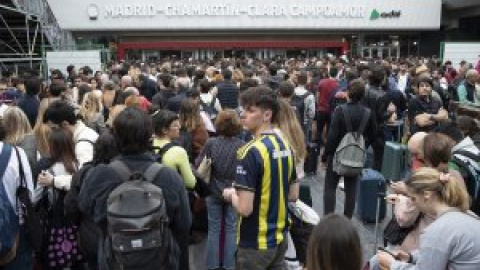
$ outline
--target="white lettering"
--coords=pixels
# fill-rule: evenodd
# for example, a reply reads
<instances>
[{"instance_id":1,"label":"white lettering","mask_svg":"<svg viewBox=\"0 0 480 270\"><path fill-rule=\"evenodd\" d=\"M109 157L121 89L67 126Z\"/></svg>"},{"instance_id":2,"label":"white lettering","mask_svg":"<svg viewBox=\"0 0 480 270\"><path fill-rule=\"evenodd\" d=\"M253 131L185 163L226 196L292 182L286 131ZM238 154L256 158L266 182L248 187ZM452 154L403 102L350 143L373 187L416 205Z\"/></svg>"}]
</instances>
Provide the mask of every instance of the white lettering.
<instances>
[{"instance_id":1,"label":"white lettering","mask_svg":"<svg viewBox=\"0 0 480 270\"><path fill-rule=\"evenodd\" d=\"M163 10L166 17L203 17L207 16L224 17L231 17L245 15L255 18L269 17L278 18L289 16L293 18L303 17L304 18L317 18L321 17L326 18L364 18L367 13L367 8L363 6L333 6L309 4L305 5L279 5L257 4L250 5L243 7L239 5L225 4L167 4L162 8L158 8L158 10ZM112 4L104 6L104 18L125 18L152 17L157 15L157 5L139 4ZM401 11L394 11L390 12L384 12L379 15L385 18L400 17Z\"/></svg>"},{"instance_id":2,"label":"white lettering","mask_svg":"<svg viewBox=\"0 0 480 270\"><path fill-rule=\"evenodd\" d=\"M114 7L110 5L106 6L105 7L105 18L112 17L113 17L114 11Z\"/></svg>"},{"instance_id":3,"label":"white lettering","mask_svg":"<svg viewBox=\"0 0 480 270\"><path fill-rule=\"evenodd\" d=\"M105 18L120 18L141 17L153 17L156 13L156 7L153 5L125 4L123 5L120 4L116 5L105 5Z\"/></svg>"}]
</instances>

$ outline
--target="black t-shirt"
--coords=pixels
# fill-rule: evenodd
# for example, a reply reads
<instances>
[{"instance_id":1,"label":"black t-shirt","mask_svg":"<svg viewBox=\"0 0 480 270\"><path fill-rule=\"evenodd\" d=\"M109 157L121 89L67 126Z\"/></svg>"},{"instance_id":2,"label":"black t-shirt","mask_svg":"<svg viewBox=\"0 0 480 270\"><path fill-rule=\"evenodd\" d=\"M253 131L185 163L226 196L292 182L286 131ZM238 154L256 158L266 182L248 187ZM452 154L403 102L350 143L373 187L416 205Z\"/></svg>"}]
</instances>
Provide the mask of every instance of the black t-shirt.
<instances>
[{"instance_id":1,"label":"black t-shirt","mask_svg":"<svg viewBox=\"0 0 480 270\"><path fill-rule=\"evenodd\" d=\"M412 134L416 132L421 131L428 132L432 130L436 127L436 124L429 126L420 127L415 124L415 118L417 115L425 113L430 114L437 114L441 107L442 107L441 103L430 96L428 100L417 97L410 99L408 107L408 114L410 123L410 127Z\"/></svg>"}]
</instances>

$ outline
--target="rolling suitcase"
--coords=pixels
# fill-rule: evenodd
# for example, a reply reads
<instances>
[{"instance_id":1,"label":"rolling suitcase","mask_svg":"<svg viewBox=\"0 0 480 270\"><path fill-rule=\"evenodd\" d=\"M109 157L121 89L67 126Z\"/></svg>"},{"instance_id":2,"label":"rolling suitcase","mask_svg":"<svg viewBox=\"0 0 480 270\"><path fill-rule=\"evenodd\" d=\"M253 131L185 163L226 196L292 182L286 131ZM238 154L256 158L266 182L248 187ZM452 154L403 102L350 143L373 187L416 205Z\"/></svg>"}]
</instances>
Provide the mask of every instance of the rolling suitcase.
<instances>
[{"instance_id":1,"label":"rolling suitcase","mask_svg":"<svg viewBox=\"0 0 480 270\"><path fill-rule=\"evenodd\" d=\"M382 174L377 171L370 169L364 169L359 179L359 182L357 198L357 209L356 213L360 220L366 223L371 223L378 222L384 219L386 214L386 202L384 198L386 191L386 181Z\"/></svg>"},{"instance_id":2,"label":"rolling suitcase","mask_svg":"<svg viewBox=\"0 0 480 270\"><path fill-rule=\"evenodd\" d=\"M392 142L386 142L384 150L382 166L381 172L385 178L393 181L397 181L405 178L408 171L409 161L409 156L407 146L403 144Z\"/></svg>"},{"instance_id":3,"label":"rolling suitcase","mask_svg":"<svg viewBox=\"0 0 480 270\"><path fill-rule=\"evenodd\" d=\"M307 156L305 160L304 167L304 171L306 175L306 176L315 175L316 175L317 171L318 163L319 150L317 144L312 142L307 144Z\"/></svg>"}]
</instances>

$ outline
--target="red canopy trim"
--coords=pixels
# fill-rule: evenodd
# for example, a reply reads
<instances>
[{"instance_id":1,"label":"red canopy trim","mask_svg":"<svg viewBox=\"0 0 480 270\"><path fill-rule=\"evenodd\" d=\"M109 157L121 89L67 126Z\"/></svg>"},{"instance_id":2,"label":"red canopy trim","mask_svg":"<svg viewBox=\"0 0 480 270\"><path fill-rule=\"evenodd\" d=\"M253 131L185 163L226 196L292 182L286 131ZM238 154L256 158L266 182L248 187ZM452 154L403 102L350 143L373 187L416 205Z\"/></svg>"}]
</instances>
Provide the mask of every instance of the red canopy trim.
<instances>
[{"instance_id":1,"label":"red canopy trim","mask_svg":"<svg viewBox=\"0 0 480 270\"><path fill-rule=\"evenodd\" d=\"M276 49L301 49L324 48L341 48L344 54L348 49L348 42L326 41L191 41L186 41L170 42L167 41L163 42L120 42L118 45L118 58L123 60L127 49L153 49L176 50L199 49Z\"/></svg>"}]
</instances>

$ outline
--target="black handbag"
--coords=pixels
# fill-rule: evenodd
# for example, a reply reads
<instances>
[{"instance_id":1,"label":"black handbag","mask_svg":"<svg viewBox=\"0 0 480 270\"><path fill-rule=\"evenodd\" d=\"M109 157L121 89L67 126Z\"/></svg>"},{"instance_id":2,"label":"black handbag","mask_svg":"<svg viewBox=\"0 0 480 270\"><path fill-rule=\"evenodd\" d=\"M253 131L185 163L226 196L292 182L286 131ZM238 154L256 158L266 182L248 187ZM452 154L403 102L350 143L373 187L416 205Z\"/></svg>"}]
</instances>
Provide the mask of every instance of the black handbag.
<instances>
[{"instance_id":1,"label":"black handbag","mask_svg":"<svg viewBox=\"0 0 480 270\"><path fill-rule=\"evenodd\" d=\"M20 186L18 187L16 192L17 198L21 205L23 211L24 225L26 233L26 237L31 247L36 253L42 250L44 234L42 222L40 217L36 211L30 197L30 193L28 189L25 177L24 169L18 149L14 147L18 160L19 167L20 181Z\"/></svg>"},{"instance_id":2,"label":"black handbag","mask_svg":"<svg viewBox=\"0 0 480 270\"><path fill-rule=\"evenodd\" d=\"M384 230L384 241L393 245L401 245L409 233L417 227L419 223L422 216L420 213L412 226L404 228L400 227L400 226L394 216L387 225Z\"/></svg>"},{"instance_id":3,"label":"black handbag","mask_svg":"<svg viewBox=\"0 0 480 270\"><path fill-rule=\"evenodd\" d=\"M67 192L52 188L52 195L53 199L48 212L48 221L46 225L45 237L42 260L46 268L51 269L62 269L66 267L70 267L75 266L83 262L83 255L80 251L78 243L78 228L73 220L66 219L64 212L64 199Z\"/></svg>"},{"instance_id":4,"label":"black handbag","mask_svg":"<svg viewBox=\"0 0 480 270\"><path fill-rule=\"evenodd\" d=\"M290 230L291 237L295 248L297 258L300 263L305 264L306 262L307 249L310 236L315 226L303 221L294 214L292 213L290 216L292 223Z\"/></svg>"}]
</instances>

